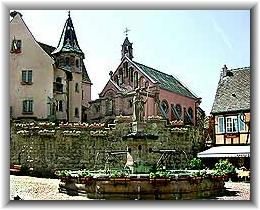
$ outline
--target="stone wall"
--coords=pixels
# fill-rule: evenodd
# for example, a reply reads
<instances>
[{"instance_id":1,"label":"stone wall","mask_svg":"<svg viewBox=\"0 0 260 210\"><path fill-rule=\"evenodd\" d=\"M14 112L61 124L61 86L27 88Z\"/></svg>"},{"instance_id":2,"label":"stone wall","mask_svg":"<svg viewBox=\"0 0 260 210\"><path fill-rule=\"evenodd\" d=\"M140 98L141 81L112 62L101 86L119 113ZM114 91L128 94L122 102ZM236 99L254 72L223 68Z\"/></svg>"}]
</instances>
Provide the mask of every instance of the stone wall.
<instances>
[{"instance_id":1,"label":"stone wall","mask_svg":"<svg viewBox=\"0 0 260 210\"><path fill-rule=\"evenodd\" d=\"M157 137L151 139L149 137L141 139L125 138L131 131L131 121L127 118L122 118L117 120L115 125L106 126L103 124L79 124L75 123L71 124L61 124L57 127L54 123L44 122L29 122L25 123L17 122L11 122L10 155L10 163L19 163L27 166L35 171L52 171L64 169L76 170L86 168L92 170L104 169L105 167L113 168L124 167L126 160L126 154L122 154L115 156L108 156L107 151L125 151L131 147L131 154L135 157L139 157L150 164L156 163L161 154L148 151L152 150L173 149L180 151L180 153L176 154L170 162L170 166L176 169L185 167L187 162L195 152L194 145L199 145L203 140L203 131L197 127L186 126L176 127L178 126L166 125L165 121L158 119L149 119L145 125L145 133Z\"/></svg>"}]
</instances>

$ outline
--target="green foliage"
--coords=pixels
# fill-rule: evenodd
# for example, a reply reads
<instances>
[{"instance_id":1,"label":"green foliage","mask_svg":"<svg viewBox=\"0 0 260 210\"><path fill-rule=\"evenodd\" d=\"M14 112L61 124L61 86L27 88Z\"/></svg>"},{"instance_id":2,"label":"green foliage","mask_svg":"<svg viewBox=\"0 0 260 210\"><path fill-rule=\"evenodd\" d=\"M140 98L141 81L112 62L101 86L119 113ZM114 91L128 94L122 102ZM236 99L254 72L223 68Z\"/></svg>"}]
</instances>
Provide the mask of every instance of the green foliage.
<instances>
[{"instance_id":1,"label":"green foliage","mask_svg":"<svg viewBox=\"0 0 260 210\"><path fill-rule=\"evenodd\" d=\"M149 173L152 169L152 168L151 164L150 164L146 162L142 162L137 165L136 163L134 168L135 172L136 173Z\"/></svg>"},{"instance_id":2,"label":"green foliage","mask_svg":"<svg viewBox=\"0 0 260 210\"><path fill-rule=\"evenodd\" d=\"M190 160L189 163L189 168L193 170L200 170L204 168L205 167L204 164L203 164L201 159L197 158L194 158Z\"/></svg>"},{"instance_id":3,"label":"green foliage","mask_svg":"<svg viewBox=\"0 0 260 210\"><path fill-rule=\"evenodd\" d=\"M56 174L58 177L67 177L71 175L71 171L67 170L60 170L62 171L57 171Z\"/></svg>"},{"instance_id":4,"label":"green foliage","mask_svg":"<svg viewBox=\"0 0 260 210\"><path fill-rule=\"evenodd\" d=\"M226 175L231 174L235 172L235 168L227 159L225 160L218 160L220 161L216 163L214 169L212 170L214 170L213 174L216 175Z\"/></svg>"},{"instance_id":5,"label":"green foliage","mask_svg":"<svg viewBox=\"0 0 260 210\"><path fill-rule=\"evenodd\" d=\"M193 177L206 177L207 175L207 174L206 170L201 170L194 172L190 175Z\"/></svg>"},{"instance_id":6,"label":"green foliage","mask_svg":"<svg viewBox=\"0 0 260 210\"><path fill-rule=\"evenodd\" d=\"M79 170L78 175L80 177L92 177L92 175L89 170L85 169L80 171Z\"/></svg>"},{"instance_id":7,"label":"green foliage","mask_svg":"<svg viewBox=\"0 0 260 210\"><path fill-rule=\"evenodd\" d=\"M154 172L150 172L149 177L154 179L155 178L170 178L170 172L164 171L158 171Z\"/></svg>"},{"instance_id":8,"label":"green foliage","mask_svg":"<svg viewBox=\"0 0 260 210\"><path fill-rule=\"evenodd\" d=\"M128 177L129 174L127 172L123 170L112 170L111 172L110 170L109 177L112 178L119 178Z\"/></svg>"}]
</instances>

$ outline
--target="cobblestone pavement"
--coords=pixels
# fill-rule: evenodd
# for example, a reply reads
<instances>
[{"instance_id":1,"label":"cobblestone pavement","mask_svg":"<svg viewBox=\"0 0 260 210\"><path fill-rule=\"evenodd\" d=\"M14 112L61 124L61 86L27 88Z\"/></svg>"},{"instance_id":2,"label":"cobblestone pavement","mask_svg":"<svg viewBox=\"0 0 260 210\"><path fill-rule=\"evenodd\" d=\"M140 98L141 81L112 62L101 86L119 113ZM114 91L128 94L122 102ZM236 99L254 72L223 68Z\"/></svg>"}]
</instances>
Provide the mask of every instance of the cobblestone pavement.
<instances>
[{"instance_id":1,"label":"cobblestone pavement","mask_svg":"<svg viewBox=\"0 0 260 210\"><path fill-rule=\"evenodd\" d=\"M10 200L14 200L14 197L18 195L20 197L25 200L91 200L84 196L70 196L63 193L59 193L58 189L59 181L58 179L50 179L40 178L25 176L20 176L10 175ZM250 183L238 182L226 182L225 185L226 189L225 193L221 196L209 200L250 200Z\"/></svg>"},{"instance_id":2,"label":"cobblestone pavement","mask_svg":"<svg viewBox=\"0 0 260 210\"><path fill-rule=\"evenodd\" d=\"M221 197L217 197L216 200L250 200L250 183L248 182L225 182L225 184L226 192Z\"/></svg>"},{"instance_id":3,"label":"cobblestone pavement","mask_svg":"<svg viewBox=\"0 0 260 210\"><path fill-rule=\"evenodd\" d=\"M57 179L53 179L39 178L27 176L20 176L10 175L10 200L14 200L14 197L18 195L18 196L24 200L91 200L84 196L70 196L64 193L59 193L58 189L59 183L60 181Z\"/></svg>"}]
</instances>

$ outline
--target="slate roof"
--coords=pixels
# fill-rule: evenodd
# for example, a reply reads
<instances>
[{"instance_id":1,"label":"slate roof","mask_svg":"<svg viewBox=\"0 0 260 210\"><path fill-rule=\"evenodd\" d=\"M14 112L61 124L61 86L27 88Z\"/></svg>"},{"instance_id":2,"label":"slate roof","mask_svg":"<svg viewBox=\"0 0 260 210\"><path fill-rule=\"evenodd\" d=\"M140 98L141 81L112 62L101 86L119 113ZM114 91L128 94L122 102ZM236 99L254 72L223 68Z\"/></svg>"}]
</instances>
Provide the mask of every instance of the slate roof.
<instances>
[{"instance_id":1,"label":"slate roof","mask_svg":"<svg viewBox=\"0 0 260 210\"><path fill-rule=\"evenodd\" d=\"M69 15L64 26L57 48L51 53L54 54L61 52L74 52L79 53L84 55L84 54L80 48L78 43L74 27L70 15Z\"/></svg>"},{"instance_id":2,"label":"slate roof","mask_svg":"<svg viewBox=\"0 0 260 210\"><path fill-rule=\"evenodd\" d=\"M246 110L250 110L250 67L245 67L243 68L233 69L229 70L229 75L231 76L227 76L223 77L223 73L221 73L221 74L217 89L214 102L212 108L211 113L213 114L230 112Z\"/></svg>"},{"instance_id":3,"label":"slate roof","mask_svg":"<svg viewBox=\"0 0 260 210\"><path fill-rule=\"evenodd\" d=\"M158 82L159 86L164 89L192 98L199 98L193 93L179 81L174 77L165 73L159 71L150 67L144 65L133 61L143 72L155 81Z\"/></svg>"},{"instance_id":4,"label":"slate roof","mask_svg":"<svg viewBox=\"0 0 260 210\"><path fill-rule=\"evenodd\" d=\"M51 54L55 49L55 47L49 45L39 42L37 42L46 53L51 57L52 57L52 54Z\"/></svg>"},{"instance_id":5,"label":"slate roof","mask_svg":"<svg viewBox=\"0 0 260 210\"><path fill-rule=\"evenodd\" d=\"M84 62L83 61L82 72L82 81L89 83L91 83L91 81L87 72L86 69Z\"/></svg>"}]
</instances>

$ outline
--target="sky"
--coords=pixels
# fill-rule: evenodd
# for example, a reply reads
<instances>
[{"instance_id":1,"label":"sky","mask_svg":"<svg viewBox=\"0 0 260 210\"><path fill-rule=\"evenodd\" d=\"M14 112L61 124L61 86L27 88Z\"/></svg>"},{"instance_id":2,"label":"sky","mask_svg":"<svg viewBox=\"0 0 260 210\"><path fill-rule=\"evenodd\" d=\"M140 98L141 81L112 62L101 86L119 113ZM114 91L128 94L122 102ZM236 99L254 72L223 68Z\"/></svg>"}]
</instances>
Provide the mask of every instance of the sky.
<instances>
[{"instance_id":1,"label":"sky","mask_svg":"<svg viewBox=\"0 0 260 210\"><path fill-rule=\"evenodd\" d=\"M230 69L250 66L250 10L71 10L70 13L74 26L80 47L85 54L85 64L90 78L92 82L92 100L97 99L108 80L110 71L115 71L120 63L121 55L121 46L125 38L125 28L129 28L128 37L133 44L133 53L135 61L176 77L196 95L202 98L201 108L209 115L212 107L221 71L224 64ZM58 44L65 22L68 16L68 10L17 10L23 14L23 19L37 41L56 47Z\"/></svg>"}]
</instances>

